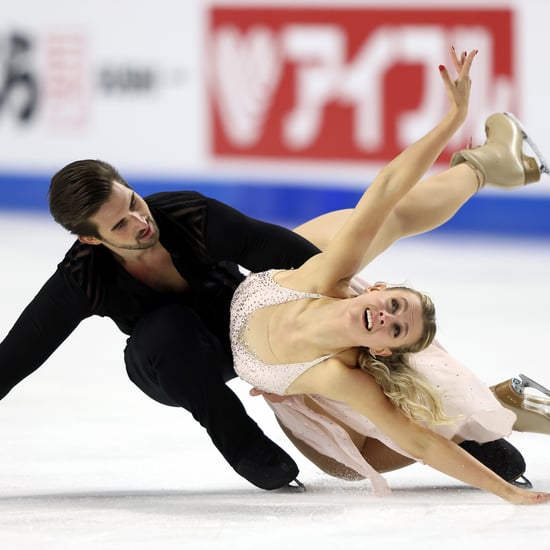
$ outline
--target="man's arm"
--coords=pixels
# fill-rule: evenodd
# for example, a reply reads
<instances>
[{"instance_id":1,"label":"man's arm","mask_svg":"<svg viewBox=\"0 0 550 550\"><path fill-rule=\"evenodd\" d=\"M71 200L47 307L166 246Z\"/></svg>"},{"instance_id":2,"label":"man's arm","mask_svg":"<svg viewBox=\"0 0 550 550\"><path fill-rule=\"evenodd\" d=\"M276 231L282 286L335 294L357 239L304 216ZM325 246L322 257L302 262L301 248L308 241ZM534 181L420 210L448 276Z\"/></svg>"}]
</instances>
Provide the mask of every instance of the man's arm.
<instances>
[{"instance_id":1,"label":"man's arm","mask_svg":"<svg viewBox=\"0 0 550 550\"><path fill-rule=\"evenodd\" d=\"M90 314L86 301L66 285L58 270L45 284L35 297L24 310L6 337L0 344L0 400L4 397L14 386L41 366L47 359L72 332L81 321Z\"/></svg>"},{"instance_id":2,"label":"man's arm","mask_svg":"<svg viewBox=\"0 0 550 550\"><path fill-rule=\"evenodd\" d=\"M313 244L297 234L280 226L260 221L245 215L227 205L213 199L207 199L207 223L205 232L206 242L209 252L215 259L232 261L253 272L258 272L273 268L289 269L298 267L319 251Z\"/></svg>"}]
</instances>

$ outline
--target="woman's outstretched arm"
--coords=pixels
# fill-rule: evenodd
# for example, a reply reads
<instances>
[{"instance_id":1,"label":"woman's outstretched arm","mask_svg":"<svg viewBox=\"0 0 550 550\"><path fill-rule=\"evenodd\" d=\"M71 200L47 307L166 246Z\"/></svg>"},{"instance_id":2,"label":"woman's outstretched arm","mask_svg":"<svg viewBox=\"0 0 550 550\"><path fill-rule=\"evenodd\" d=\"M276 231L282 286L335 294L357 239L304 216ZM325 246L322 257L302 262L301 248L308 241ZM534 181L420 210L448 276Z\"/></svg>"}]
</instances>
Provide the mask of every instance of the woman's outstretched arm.
<instances>
[{"instance_id":1,"label":"woman's outstretched arm","mask_svg":"<svg viewBox=\"0 0 550 550\"><path fill-rule=\"evenodd\" d=\"M347 280L363 267L364 259L380 228L395 207L406 195L432 165L465 119L468 108L470 85L469 70L477 52L474 51L459 61L453 52L454 61L459 70L458 78L453 82L445 68L441 72L450 100L450 108L448 113L439 124L419 140L406 149L383 168L366 191L341 229L334 237L321 257L316 257L314 270L321 279L320 287L329 288Z\"/></svg>"},{"instance_id":2,"label":"woman's outstretched arm","mask_svg":"<svg viewBox=\"0 0 550 550\"><path fill-rule=\"evenodd\" d=\"M550 494L524 490L509 483L479 462L457 445L405 416L383 393L376 381L368 374L358 369L351 369L336 359L329 360L306 371L295 383L291 393L312 393L346 403L373 422L383 432L405 451L419 461L462 482L492 493L514 504L536 504L550 501Z\"/></svg>"},{"instance_id":3,"label":"woman's outstretched arm","mask_svg":"<svg viewBox=\"0 0 550 550\"><path fill-rule=\"evenodd\" d=\"M332 280L351 277L363 267L364 258L379 229L392 210L407 194L433 164L464 121L467 115L470 91L470 68L477 51L472 52L458 61L453 50L452 55L459 74L454 82L444 67L441 73L450 101L449 111L439 124L419 140L408 147L383 168L361 198L350 217L326 249L326 257L330 266Z\"/></svg>"}]
</instances>

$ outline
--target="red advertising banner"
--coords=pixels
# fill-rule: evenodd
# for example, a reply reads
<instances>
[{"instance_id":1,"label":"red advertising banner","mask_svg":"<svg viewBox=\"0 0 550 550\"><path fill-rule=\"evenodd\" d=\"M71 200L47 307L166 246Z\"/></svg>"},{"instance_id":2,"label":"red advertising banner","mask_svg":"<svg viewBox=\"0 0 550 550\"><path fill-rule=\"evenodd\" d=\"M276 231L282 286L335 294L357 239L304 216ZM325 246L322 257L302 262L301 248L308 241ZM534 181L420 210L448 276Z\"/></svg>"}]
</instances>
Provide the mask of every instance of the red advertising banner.
<instances>
[{"instance_id":1,"label":"red advertising banner","mask_svg":"<svg viewBox=\"0 0 550 550\"><path fill-rule=\"evenodd\" d=\"M451 44L460 50L478 49L473 75L471 126L466 125L457 140L462 145L479 130L480 120L493 111L516 111L517 99L514 59L514 12L509 9L385 9L351 8L318 9L306 8L256 8L213 6L209 12L207 51L211 146L213 156L230 157L385 161L391 158L435 124L449 105L437 66L444 62L452 69L448 52Z\"/></svg>"}]
</instances>

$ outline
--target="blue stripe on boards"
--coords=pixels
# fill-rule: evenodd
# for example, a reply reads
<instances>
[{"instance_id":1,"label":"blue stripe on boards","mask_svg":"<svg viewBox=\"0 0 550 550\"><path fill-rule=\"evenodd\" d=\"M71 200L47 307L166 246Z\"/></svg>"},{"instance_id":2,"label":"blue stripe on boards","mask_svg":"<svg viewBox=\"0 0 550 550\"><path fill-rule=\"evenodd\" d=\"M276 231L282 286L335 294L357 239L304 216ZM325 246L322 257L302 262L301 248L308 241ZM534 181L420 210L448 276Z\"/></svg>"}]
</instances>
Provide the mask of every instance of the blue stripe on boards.
<instances>
[{"instance_id":1,"label":"blue stripe on boards","mask_svg":"<svg viewBox=\"0 0 550 550\"><path fill-rule=\"evenodd\" d=\"M346 188L340 183L318 187L297 182L293 184L287 181L255 182L251 180L196 178L160 178L156 179L128 178L130 182L140 194L145 195L163 190L193 189L228 204L253 217L286 225L291 227L323 213L337 209L353 207L361 195L361 190ZM479 234L498 236L550 238L550 195L534 196L481 193L469 201L452 220L437 230L438 233ZM47 193L50 176L41 174L0 173L0 210L47 211Z\"/></svg>"}]
</instances>

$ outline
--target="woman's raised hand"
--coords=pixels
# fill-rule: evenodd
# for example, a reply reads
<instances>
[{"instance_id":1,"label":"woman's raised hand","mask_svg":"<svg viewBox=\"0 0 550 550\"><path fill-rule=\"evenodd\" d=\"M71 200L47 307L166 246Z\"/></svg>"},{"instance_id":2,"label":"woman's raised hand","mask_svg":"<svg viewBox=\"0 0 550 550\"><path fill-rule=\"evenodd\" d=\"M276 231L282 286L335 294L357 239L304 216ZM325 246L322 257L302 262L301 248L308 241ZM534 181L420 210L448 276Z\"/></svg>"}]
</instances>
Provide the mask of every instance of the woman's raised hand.
<instances>
[{"instance_id":1,"label":"woman's raised hand","mask_svg":"<svg viewBox=\"0 0 550 550\"><path fill-rule=\"evenodd\" d=\"M446 67L442 65L439 67L446 89L450 104L451 111L463 121L466 117L468 110L471 84L470 71L474 58L477 54L479 50L473 50L469 52L463 51L459 56L453 46L450 51L453 65L457 75L455 80L452 79Z\"/></svg>"}]
</instances>

